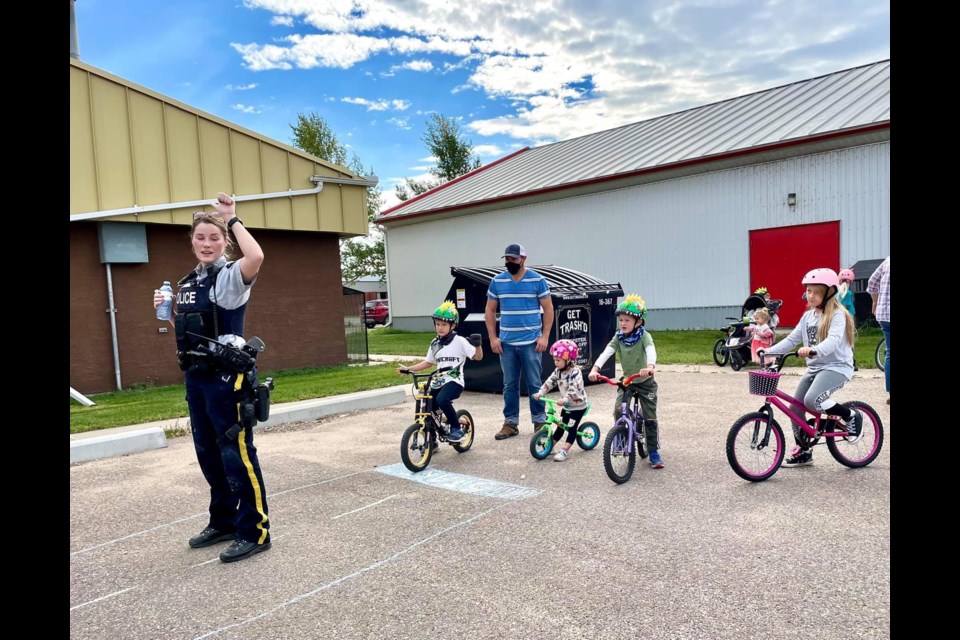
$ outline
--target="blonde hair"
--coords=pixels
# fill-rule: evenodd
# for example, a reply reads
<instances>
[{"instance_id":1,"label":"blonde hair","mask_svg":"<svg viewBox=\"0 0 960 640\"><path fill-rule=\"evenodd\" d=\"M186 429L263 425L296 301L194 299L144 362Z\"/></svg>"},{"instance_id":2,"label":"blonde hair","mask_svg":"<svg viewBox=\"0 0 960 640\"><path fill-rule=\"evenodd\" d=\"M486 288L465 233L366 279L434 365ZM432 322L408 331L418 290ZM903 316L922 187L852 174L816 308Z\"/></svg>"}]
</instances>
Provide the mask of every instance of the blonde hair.
<instances>
[{"instance_id":1,"label":"blonde hair","mask_svg":"<svg viewBox=\"0 0 960 640\"><path fill-rule=\"evenodd\" d=\"M754 316L754 320L759 324L763 324L768 323L771 317L769 311L765 308L760 308L755 311ZM760 317L766 318L761 322L759 320Z\"/></svg>"},{"instance_id":2,"label":"blonde hair","mask_svg":"<svg viewBox=\"0 0 960 640\"><path fill-rule=\"evenodd\" d=\"M834 313L844 313L845 323L844 335L851 348L854 346L857 334L853 317L839 301L836 295L827 300L824 304L823 313L819 322L817 330L817 338L820 343L826 340L828 335L830 326Z\"/></svg>"}]
</instances>

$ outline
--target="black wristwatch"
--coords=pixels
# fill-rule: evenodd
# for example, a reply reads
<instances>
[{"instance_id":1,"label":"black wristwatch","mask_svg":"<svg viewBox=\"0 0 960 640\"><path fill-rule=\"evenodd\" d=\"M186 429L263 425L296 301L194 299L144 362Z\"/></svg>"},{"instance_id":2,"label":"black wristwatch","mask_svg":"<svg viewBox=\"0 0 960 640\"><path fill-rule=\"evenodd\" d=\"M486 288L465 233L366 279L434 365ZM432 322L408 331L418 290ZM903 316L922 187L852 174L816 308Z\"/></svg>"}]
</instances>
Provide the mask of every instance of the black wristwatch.
<instances>
[{"instance_id":1,"label":"black wristwatch","mask_svg":"<svg viewBox=\"0 0 960 640\"><path fill-rule=\"evenodd\" d=\"M235 216L229 220L227 224L227 227L228 231L232 231L232 226L236 223L238 222L243 223L242 219L241 219L237 216Z\"/></svg>"}]
</instances>

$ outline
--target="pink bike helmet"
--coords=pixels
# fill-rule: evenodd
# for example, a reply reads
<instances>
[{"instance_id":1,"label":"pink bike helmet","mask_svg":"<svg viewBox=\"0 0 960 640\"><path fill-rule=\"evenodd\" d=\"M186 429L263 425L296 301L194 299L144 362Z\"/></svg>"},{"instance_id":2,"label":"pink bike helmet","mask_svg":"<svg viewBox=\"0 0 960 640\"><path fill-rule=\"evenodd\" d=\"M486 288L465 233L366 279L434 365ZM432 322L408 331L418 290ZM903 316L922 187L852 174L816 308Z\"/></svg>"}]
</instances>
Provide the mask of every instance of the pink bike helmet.
<instances>
[{"instance_id":1,"label":"pink bike helmet","mask_svg":"<svg viewBox=\"0 0 960 640\"><path fill-rule=\"evenodd\" d=\"M855 279L855 275L853 269L842 269L838 275L839 281L846 281L851 282Z\"/></svg>"},{"instance_id":2,"label":"pink bike helmet","mask_svg":"<svg viewBox=\"0 0 960 640\"><path fill-rule=\"evenodd\" d=\"M829 290L829 287L837 287L839 284L839 278L836 272L828 268L818 268L810 271L802 278L802 285L817 284L825 285Z\"/></svg>"},{"instance_id":3,"label":"pink bike helmet","mask_svg":"<svg viewBox=\"0 0 960 640\"><path fill-rule=\"evenodd\" d=\"M577 358L579 353L579 349L576 343L568 339L562 339L557 341L551 346L549 351L551 356L556 357L563 358L570 361L575 361Z\"/></svg>"}]
</instances>

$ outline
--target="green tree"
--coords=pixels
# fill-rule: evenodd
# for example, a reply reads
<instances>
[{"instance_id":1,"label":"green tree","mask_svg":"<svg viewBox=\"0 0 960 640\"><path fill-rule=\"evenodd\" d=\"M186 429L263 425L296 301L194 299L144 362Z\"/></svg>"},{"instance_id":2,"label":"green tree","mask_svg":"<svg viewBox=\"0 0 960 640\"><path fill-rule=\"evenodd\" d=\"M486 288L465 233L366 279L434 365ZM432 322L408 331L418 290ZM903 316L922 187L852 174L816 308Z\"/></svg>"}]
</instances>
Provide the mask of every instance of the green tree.
<instances>
[{"instance_id":1,"label":"green tree","mask_svg":"<svg viewBox=\"0 0 960 640\"><path fill-rule=\"evenodd\" d=\"M293 132L292 145L317 157L342 166L347 166L347 156L345 147L339 143L336 136L322 117L315 113L307 115L297 113L297 125L290 125Z\"/></svg>"},{"instance_id":2,"label":"green tree","mask_svg":"<svg viewBox=\"0 0 960 640\"><path fill-rule=\"evenodd\" d=\"M383 232L381 226L372 223L373 219L378 215L381 204L382 189L378 186L367 188L366 199L366 206L369 228L369 236L365 238L346 239L340 241L341 275L343 281L352 282L361 277L369 275L384 279L386 275ZM346 147L340 144L334 132L320 115L313 113L306 115L297 113L297 125L290 125L293 133L292 145L317 157L348 168L358 176L371 175L365 169L359 158L354 154L348 163Z\"/></svg>"},{"instance_id":3,"label":"green tree","mask_svg":"<svg viewBox=\"0 0 960 640\"><path fill-rule=\"evenodd\" d=\"M427 130L421 139L427 146L433 157L437 159L436 165L428 171L437 179L420 181L405 177L405 183L396 185L395 194L399 200L404 201L480 167L481 163L473 153L473 144L464 137L459 126L453 118L446 118L435 112L427 123Z\"/></svg>"}]
</instances>

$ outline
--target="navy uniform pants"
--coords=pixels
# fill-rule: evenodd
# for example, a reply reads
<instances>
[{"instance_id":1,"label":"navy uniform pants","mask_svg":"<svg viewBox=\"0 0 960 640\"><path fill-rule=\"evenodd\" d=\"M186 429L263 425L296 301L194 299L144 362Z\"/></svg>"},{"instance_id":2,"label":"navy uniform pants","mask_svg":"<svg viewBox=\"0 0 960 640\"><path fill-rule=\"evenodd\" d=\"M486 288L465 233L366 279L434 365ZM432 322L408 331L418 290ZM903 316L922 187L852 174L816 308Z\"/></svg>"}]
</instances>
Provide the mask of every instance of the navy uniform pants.
<instances>
[{"instance_id":1,"label":"navy uniform pants","mask_svg":"<svg viewBox=\"0 0 960 640\"><path fill-rule=\"evenodd\" d=\"M221 531L234 532L242 540L262 544L269 540L269 521L265 487L253 439L253 427L244 428L236 439L228 439L224 435L228 429L239 422L239 390L243 381L243 374L187 373L185 377L187 401L196 453L201 470L210 487L209 526Z\"/></svg>"}]
</instances>

